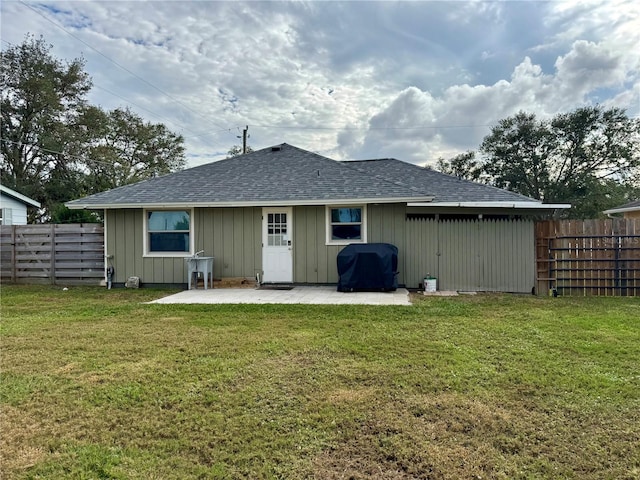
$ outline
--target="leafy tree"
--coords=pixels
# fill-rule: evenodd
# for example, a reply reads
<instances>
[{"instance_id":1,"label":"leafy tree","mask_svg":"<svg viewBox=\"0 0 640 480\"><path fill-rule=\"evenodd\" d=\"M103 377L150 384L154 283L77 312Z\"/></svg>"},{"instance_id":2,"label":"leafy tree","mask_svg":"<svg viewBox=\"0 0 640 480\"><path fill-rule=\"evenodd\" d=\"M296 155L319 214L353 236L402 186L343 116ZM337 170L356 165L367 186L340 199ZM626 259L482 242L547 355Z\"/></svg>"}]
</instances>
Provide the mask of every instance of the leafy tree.
<instances>
[{"instance_id":1,"label":"leafy tree","mask_svg":"<svg viewBox=\"0 0 640 480\"><path fill-rule=\"evenodd\" d=\"M52 46L45 43L43 39L27 36L21 45L12 46L0 53L1 133L0 181L12 188L39 201L48 209L51 205L44 188L50 175L56 170L63 171L67 168L65 157L57 152L63 152L69 125L78 117L86 103L85 96L91 86L90 78L84 71L84 60L76 59L70 62L63 62L53 57L50 52Z\"/></svg>"},{"instance_id":2,"label":"leafy tree","mask_svg":"<svg viewBox=\"0 0 640 480\"><path fill-rule=\"evenodd\" d=\"M53 209L51 216L51 223L57 224L80 223L102 223L102 219L98 213L87 211L89 210L71 210L63 204L58 204Z\"/></svg>"},{"instance_id":3,"label":"leafy tree","mask_svg":"<svg viewBox=\"0 0 640 480\"><path fill-rule=\"evenodd\" d=\"M475 181L481 181L483 174L482 165L476 158L476 152L472 151L468 151L445 161L443 158L439 158L437 164L437 169L442 172L451 175Z\"/></svg>"},{"instance_id":4,"label":"leafy tree","mask_svg":"<svg viewBox=\"0 0 640 480\"><path fill-rule=\"evenodd\" d=\"M170 132L163 124L153 124L145 121L139 116L127 108L104 112L94 106L85 115L85 126L90 138L86 139L86 166L88 173L85 185L89 194L169 173L183 168L185 164L183 137Z\"/></svg>"},{"instance_id":5,"label":"leafy tree","mask_svg":"<svg viewBox=\"0 0 640 480\"><path fill-rule=\"evenodd\" d=\"M13 46L2 52L1 65L2 136L0 166L0 182L39 201L44 207L33 220L45 220L50 217L59 204L74 198L174 171L185 166L183 138L171 132L162 124L151 124L126 108L106 112L87 103L85 96L91 87L91 80L84 70L84 60L78 59L68 62L62 62L51 55L51 45L47 45L42 38L27 37L21 45Z\"/></svg>"},{"instance_id":6,"label":"leafy tree","mask_svg":"<svg viewBox=\"0 0 640 480\"><path fill-rule=\"evenodd\" d=\"M474 152L467 152L448 161L440 160L438 166L440 170L474 180L480 180L549 203L571 203L574 207L562 214L575 218L592 218L601 215L602 210L624 203L638 194L640 174L640 119L630 119L619 107L606 109L600 106L579 108L569 113L560 114L547 121L539 120L532 114L522 112L500 121L484 139L479 149L477 161Z\"/></svg>"},{"instance_id":7,"label":"leafy tree","mask_svg":"<svg viewBox=\"0 0 640 480\"><path fill-rule=\"evenodd\" d=\"M242 150L242 146L234 145L228 150L227 154L228 154L227 158L238 156L243 154ZM253 150L248 144L246 148L246 153L250 153L254 151Z\"/></svg>"}]
</instances>

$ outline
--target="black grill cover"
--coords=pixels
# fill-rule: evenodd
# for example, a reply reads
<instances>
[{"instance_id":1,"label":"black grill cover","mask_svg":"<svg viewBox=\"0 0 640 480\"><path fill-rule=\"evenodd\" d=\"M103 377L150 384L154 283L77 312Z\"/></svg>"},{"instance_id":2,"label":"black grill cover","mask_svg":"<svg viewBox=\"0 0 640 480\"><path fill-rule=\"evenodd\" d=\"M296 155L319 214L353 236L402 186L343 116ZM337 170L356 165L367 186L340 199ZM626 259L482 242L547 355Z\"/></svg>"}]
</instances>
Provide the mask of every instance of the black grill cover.
<instances>
[{"instance_id":1,"label":"black grill cover","mask_svg":"<svg viewBox=\"0 0 640 480\"><path fill-rule=\"evenodd\" d=\"M395 245L384 243L373 243L371 244L350 244L340 251L337 258L337 267L339 276L338 291L391 291L397 289L397 280L398 250Z\"/></svg>"}]
</instances>

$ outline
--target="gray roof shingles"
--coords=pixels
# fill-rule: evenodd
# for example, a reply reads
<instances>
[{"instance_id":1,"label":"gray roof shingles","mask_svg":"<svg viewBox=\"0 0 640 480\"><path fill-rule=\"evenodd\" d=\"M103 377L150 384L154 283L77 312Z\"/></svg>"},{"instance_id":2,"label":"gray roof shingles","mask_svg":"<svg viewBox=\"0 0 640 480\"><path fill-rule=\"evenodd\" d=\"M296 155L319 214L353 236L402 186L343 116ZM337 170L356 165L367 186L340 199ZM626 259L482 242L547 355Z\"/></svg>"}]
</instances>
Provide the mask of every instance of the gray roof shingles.
<instances>
[{"instance_id":1,"label":"gray roof shingles","mask_svg":"<svg viewBox=\"0 0 640 480\"><path fill-rule=\"evenodd\" d=\"M463 180L392 159L345 162L340 162L285 144L207 164L103 192L66 203L71 207L81 208L95 206L116 208L120 205L144 205L206 203L213 205L217 203L300 202L361 199L425 199L436 194L436 201L469 201L473 200L496 201L534 201L519 195Z\"/></svg>"},{"instance_id":2,"label":"gray roof shingles","mask_svg":"<svg viewBox=\"0 0 640 480\"><path fill-rule=\"evenodd\" d=\"M616 212L622 210L626 210L630 209L633 210L640 209L640 200L634 200L622 205L621 205L605 211L605 213L608 212Z\"/></svg>"},{"instance_id":3,"label":"gray roof shingles","mask_svg":"<svg viewBox=\"0 0 640 480\"><path fill-rule=\"evenodd\" d=\"M373 160L347 161L343 162L366 174L383 177L397 181L413 187L426 189L434 198L433 203L446 202L538 202L533 199L513 192L466 180L430 169L411 164L395 159L379 159Z\"/></svg>"}]
</instances>

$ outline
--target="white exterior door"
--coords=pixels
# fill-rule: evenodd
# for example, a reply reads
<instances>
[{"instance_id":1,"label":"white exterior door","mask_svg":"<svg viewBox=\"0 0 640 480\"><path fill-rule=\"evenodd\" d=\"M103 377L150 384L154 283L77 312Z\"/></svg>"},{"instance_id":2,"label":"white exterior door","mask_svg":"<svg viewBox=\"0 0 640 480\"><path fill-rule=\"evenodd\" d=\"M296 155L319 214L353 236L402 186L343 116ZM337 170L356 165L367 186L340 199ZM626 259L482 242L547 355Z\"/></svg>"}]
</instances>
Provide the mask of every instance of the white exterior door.
<instances>
[{"instance_id":1,"label":"white exterior door","mask_svg":"<svg viewBox=\"0 0 640 480\"><path fill-rule=\"evenodd\" d=\"M262 234L263 251L262 257L263 261L263 282L281 282L288 283L293 281L293 259L292 250L293 246L292 229L292 207L286 207L284 208L263 208L263 236Z\"/></svg>"}]
</instances>

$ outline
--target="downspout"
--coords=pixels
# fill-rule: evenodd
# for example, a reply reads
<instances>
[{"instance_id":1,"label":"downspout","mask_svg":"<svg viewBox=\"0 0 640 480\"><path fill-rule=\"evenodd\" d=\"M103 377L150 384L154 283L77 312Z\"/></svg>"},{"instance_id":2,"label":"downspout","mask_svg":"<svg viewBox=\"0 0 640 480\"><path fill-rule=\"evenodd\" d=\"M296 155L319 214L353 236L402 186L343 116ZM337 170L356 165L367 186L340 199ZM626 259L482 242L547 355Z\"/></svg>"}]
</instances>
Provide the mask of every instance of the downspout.
<instances>
[{"instance_id":1,"label":"downspout","mask_svg":"<svg viewBox=\"0 0 640 480\"><path fill-rule=\"evenodd\" d=\"M105 207L103 210L103 241L104 263L103 269L104 271L104 282L107 283L107 261L109 257L107 247L107 210Z\"/></svg>"}]
</instances>

